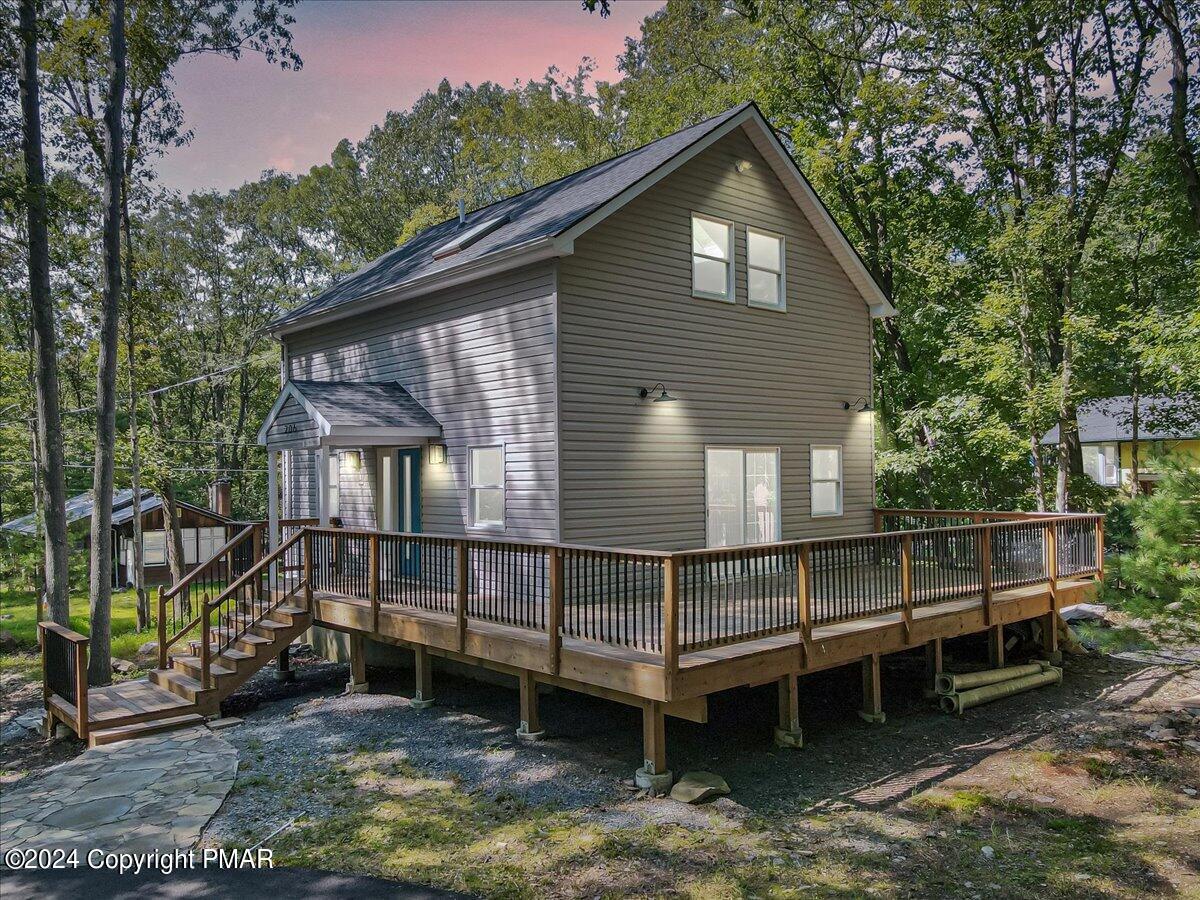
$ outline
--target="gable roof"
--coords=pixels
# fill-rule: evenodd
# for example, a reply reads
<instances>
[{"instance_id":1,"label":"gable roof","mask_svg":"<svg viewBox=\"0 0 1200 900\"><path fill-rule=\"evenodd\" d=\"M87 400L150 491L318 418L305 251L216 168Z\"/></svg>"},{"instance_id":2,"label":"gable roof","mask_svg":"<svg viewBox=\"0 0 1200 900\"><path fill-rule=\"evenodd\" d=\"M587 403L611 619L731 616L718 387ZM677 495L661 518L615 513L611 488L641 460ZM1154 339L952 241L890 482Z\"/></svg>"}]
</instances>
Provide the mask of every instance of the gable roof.
<instances>
[{"instance_id":1,"label":"gable roof","mask_svg":"<svg viewBox=\"0 0 1200 900\"><path fill-rule=\"evenodd\" d=\"M268 434L277 417L289 400L297 402L316 426L318 439L389 437L441 437L441 424L398 382L332 382L292 380L286 383L259 431L258 440L260 444L268 444Z\"/></svg>"},{"instance_id":2,"label":"gable roof","mask_svg":"<svg viewBox=\"0 0 1200 900\"><path fill-rule=\"evenodd\" d=\"M1182 440L1200 437L1200 407L1196 396L1182 395L1177 397L1159 395L1139 397L1139 440ZM1131 396L1118 396L1090 401L1080 405L1077 415L1081 443L1090 443L1132 440L1132 415L1133 405ZM1056 425L1043 438L1043 444L1057 444L1059 431Z\"/></svg>"},{"instance_id":3,"label":"gable roof","mask_svg":"<svg viewBox=\"0 0 1200 900\"><path fill-rule=\"evenodd\" d=\"M83 520L90 520L94 505L92 492L88 491L69 498L65 505L67 527ZM114 490L113 499L112 526L120 526L132 520L134 513L132 488ZM37 526L33 513L0 524L0 529L31 537L37 533ZM142 516L162 506L161 498L153 493L143 491L140 506ZM177 500L178 505L203 514L221 522L230 522L231 520L209 509Z\"/></svg>"},{"instance_id":4,"label":"gable roof","mask_svg":"<svg viewBox=\"0 0 1200 900\"><path fill-rule=\"evenodd\" d=\"M362 311L371 299L389 302L572 252L573 240L737 127L744 128L876 315L894 315L895 309L754 103L749 101L702 122L562 178L471 212L461 224L456 217L426 230L273 321L269 329L281 333Z\"/></svg>"}]
</instances>

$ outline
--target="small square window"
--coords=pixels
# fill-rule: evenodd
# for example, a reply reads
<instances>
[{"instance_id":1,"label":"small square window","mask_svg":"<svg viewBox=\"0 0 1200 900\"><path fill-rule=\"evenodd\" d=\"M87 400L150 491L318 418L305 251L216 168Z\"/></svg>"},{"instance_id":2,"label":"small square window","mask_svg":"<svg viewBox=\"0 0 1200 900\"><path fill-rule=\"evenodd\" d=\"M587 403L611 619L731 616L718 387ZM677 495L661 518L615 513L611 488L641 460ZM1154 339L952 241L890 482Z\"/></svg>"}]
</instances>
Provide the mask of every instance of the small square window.
<instances>
[{"instance_id":1,"label":"small square window","mask_svg":"<svg viewBox=\"0 0 1200 900\"><path fill-rule=\"evenodd\" d=\"M747 228L748 293L749 305L773 309L785 309L784 282L784 241L782 236Z\"/></svg>"},{"instance_id":2,"label":"small square window","mask_svg":"<svg viewBox=\"0 0 1200 900\"><path fill-rule=\"evenodd\" d=\"M694 214L691 220L692 226L693 296L729 301L733 301L733 227L731 223Z\"/></svg>"}]
</instances>

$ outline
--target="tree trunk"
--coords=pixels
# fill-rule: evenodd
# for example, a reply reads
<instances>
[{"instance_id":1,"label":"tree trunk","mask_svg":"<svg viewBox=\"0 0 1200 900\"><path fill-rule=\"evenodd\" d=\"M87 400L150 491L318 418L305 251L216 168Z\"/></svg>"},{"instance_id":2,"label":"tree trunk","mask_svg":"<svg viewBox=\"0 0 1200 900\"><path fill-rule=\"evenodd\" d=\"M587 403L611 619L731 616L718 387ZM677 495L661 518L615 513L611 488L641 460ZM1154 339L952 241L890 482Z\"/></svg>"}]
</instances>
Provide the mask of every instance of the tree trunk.
<instances>
[{"instance_id":1,"label":"tree trunk","mask_svg":"<svg viewBox=\"0 0 1200 900\"><path fill-rule=\"evenodd\" d=\"M166 543L167 557L173 583L178 584L185 576L185 559L178 507L173 482L168 477L161 486L163 502L164 528L166 532Z\"/></svg>"},{"instance_id":2,"label":"tree trunk","mask_svg":"<svg viewBox=\"0 0 1200 900\"><path fill-rule=\"evenodd\" d=\"M1171 48L1171 76L1169 80L1171 95L1170 130L1195 227L1200 228L1200 173L1198 169L1195 150L1188 128L1190 75L1188 68L1188 50L1187 39L1181 26L1175 0L1163 0L1158 4L1150 3L1151 8L1166 30Z\"/></svg>"},{"instance_id":3,"label":"tree trunk","mask_svg":"<svg viewBox=\"0 0 1200 900\"><path fill-rule=\"evenodd\" d=\"M91 522L91 616L89 682L95 686L111 682L112 501L113 491L119 309L121 290L120 211L124 156L122 126L122 111L125 87L125 69L124 0L110 0L108 83L104 107L103 263L104 283L100 324L97 384L97 427L93 487L93 512Z\"/></svg>"},{"instance_id":4,"label":"tree trunk","mask_svg":"<svg viewBox=\"0 0 1200 900\"><path fill-rule=\"evenodd\" d=\"M127 314L127 329L126 342L129 385L129 428L131 452L131 485L135 510L140 510L142 501L137 406L136 359L133 248L128 200L129 177L125 175L122 191L122 224L125 240L125 283ZM132 580L136 594L136 609L137 627L139 631L149 627L151 617L149 599L145 584L145 573L142 523L140 514L135 514L132 520L133 569Z\"/></svg>"},{"instance_id":5,"label":"tree trunk","mask_svg":"<svg viewBox=\"0 0 1200 900\"><path fill-rule=\"evenodd\" d=\"M44 519L43 540L44 548L43 579L50 618L58 624L69 625L68 543L65 508L66 498L65 471L60 412L55 309L50 287L49 266L48 218L40 117L36 9L34 0L22 0L19 11L22 51L19 76L29 251L28 264L33 350L35 358L36 415L35 466L36 493Z\"/></svg>"}]
</instances>

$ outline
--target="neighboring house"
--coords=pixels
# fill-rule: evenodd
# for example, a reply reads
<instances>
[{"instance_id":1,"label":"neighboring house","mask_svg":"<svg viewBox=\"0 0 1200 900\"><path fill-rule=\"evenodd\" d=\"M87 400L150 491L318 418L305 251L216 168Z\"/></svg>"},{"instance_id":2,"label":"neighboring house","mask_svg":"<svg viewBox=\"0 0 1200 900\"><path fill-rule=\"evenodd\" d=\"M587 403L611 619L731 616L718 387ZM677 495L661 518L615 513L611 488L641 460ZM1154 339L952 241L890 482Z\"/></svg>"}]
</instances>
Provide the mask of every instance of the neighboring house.
<instances>
[{"instance_id":1,"label":"neighboring house","mask_svg":"<svg viewBox=\"0 0 1200 900\"><path fill-rule=\"evenodd\" d=\"M1148 396L1139 399L1139 426L1138 430L1139 482L1143 491L1151 490L1160 475L1155 469L1155 459L1172 456L1200 469L1200 414L1195 397ZM1085 473L1100 485L1112 487L1128 486L1132 478L1133 434L1133 402L1131 396L1120 396L1091 401L1081 405L1077 413ZM1052 445L1058 442L1058 428L1054 427L1043 439L1043 444Z\"/></svg>"},{"instance_id":2,"label":"neighboring house","mask_svg":"<svg viewBox=\"0 0 1200 900\"><path fill-rule=\"evenodd\" d=\"M177 500L184 548L185 566L188 571L212 557L226 541L230 518L212 510ZM146 584L170 584L172 580L166 554L166 541L161 497L144 492L140 503ZM134 508L132 489L114 491L112 520L114 564L114 588L132 585ZM66 507L68 533L82 546L90 547L90 526L93 504L91 491L69 498ZM22 537L35 538L37 533L35 518L31 514L0 524L0 530ZM228 501L228 483L219 484L215 492L220 506L221 498Z\"/></svg>"},{"instance_id":3,"label":"neighboring house","mask_svg":"<svg viewBox=\"0 0 1200 900\"><path fill-rule=\"evenodd\" d=\"M874 502L871 319L895 311L757 108L746 104L651 144L427 230L278 319L271 328L282 343L285 384L258 437L269 450L271 515L298 517L340 518L345 525L651 549L713 547L871 531Z\"/></svg>"}]
</instances>

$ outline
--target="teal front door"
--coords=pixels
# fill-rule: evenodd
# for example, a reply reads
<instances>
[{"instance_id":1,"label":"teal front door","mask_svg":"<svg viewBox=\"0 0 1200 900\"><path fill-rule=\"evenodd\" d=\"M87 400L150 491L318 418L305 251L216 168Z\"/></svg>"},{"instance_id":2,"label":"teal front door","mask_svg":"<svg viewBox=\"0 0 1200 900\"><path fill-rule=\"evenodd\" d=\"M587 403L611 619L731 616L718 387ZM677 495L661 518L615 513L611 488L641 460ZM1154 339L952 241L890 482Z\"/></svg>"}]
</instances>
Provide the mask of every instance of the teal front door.
<instances>
[{"instance_id":1,"label":"teal front door","mask_svg":"<svg viewBox=\"0 0 1200 900\"><path fill-rule=\"evenodd\" d=\"M397 451L397 479L399 495L399 531L418 534L421 530L421 487L420 483L421 463L421 448L406 448ZM415 542L404 541L401 563L401 575L417 577L420 572L420 546Z\"/></svg>"}]
</instances>

